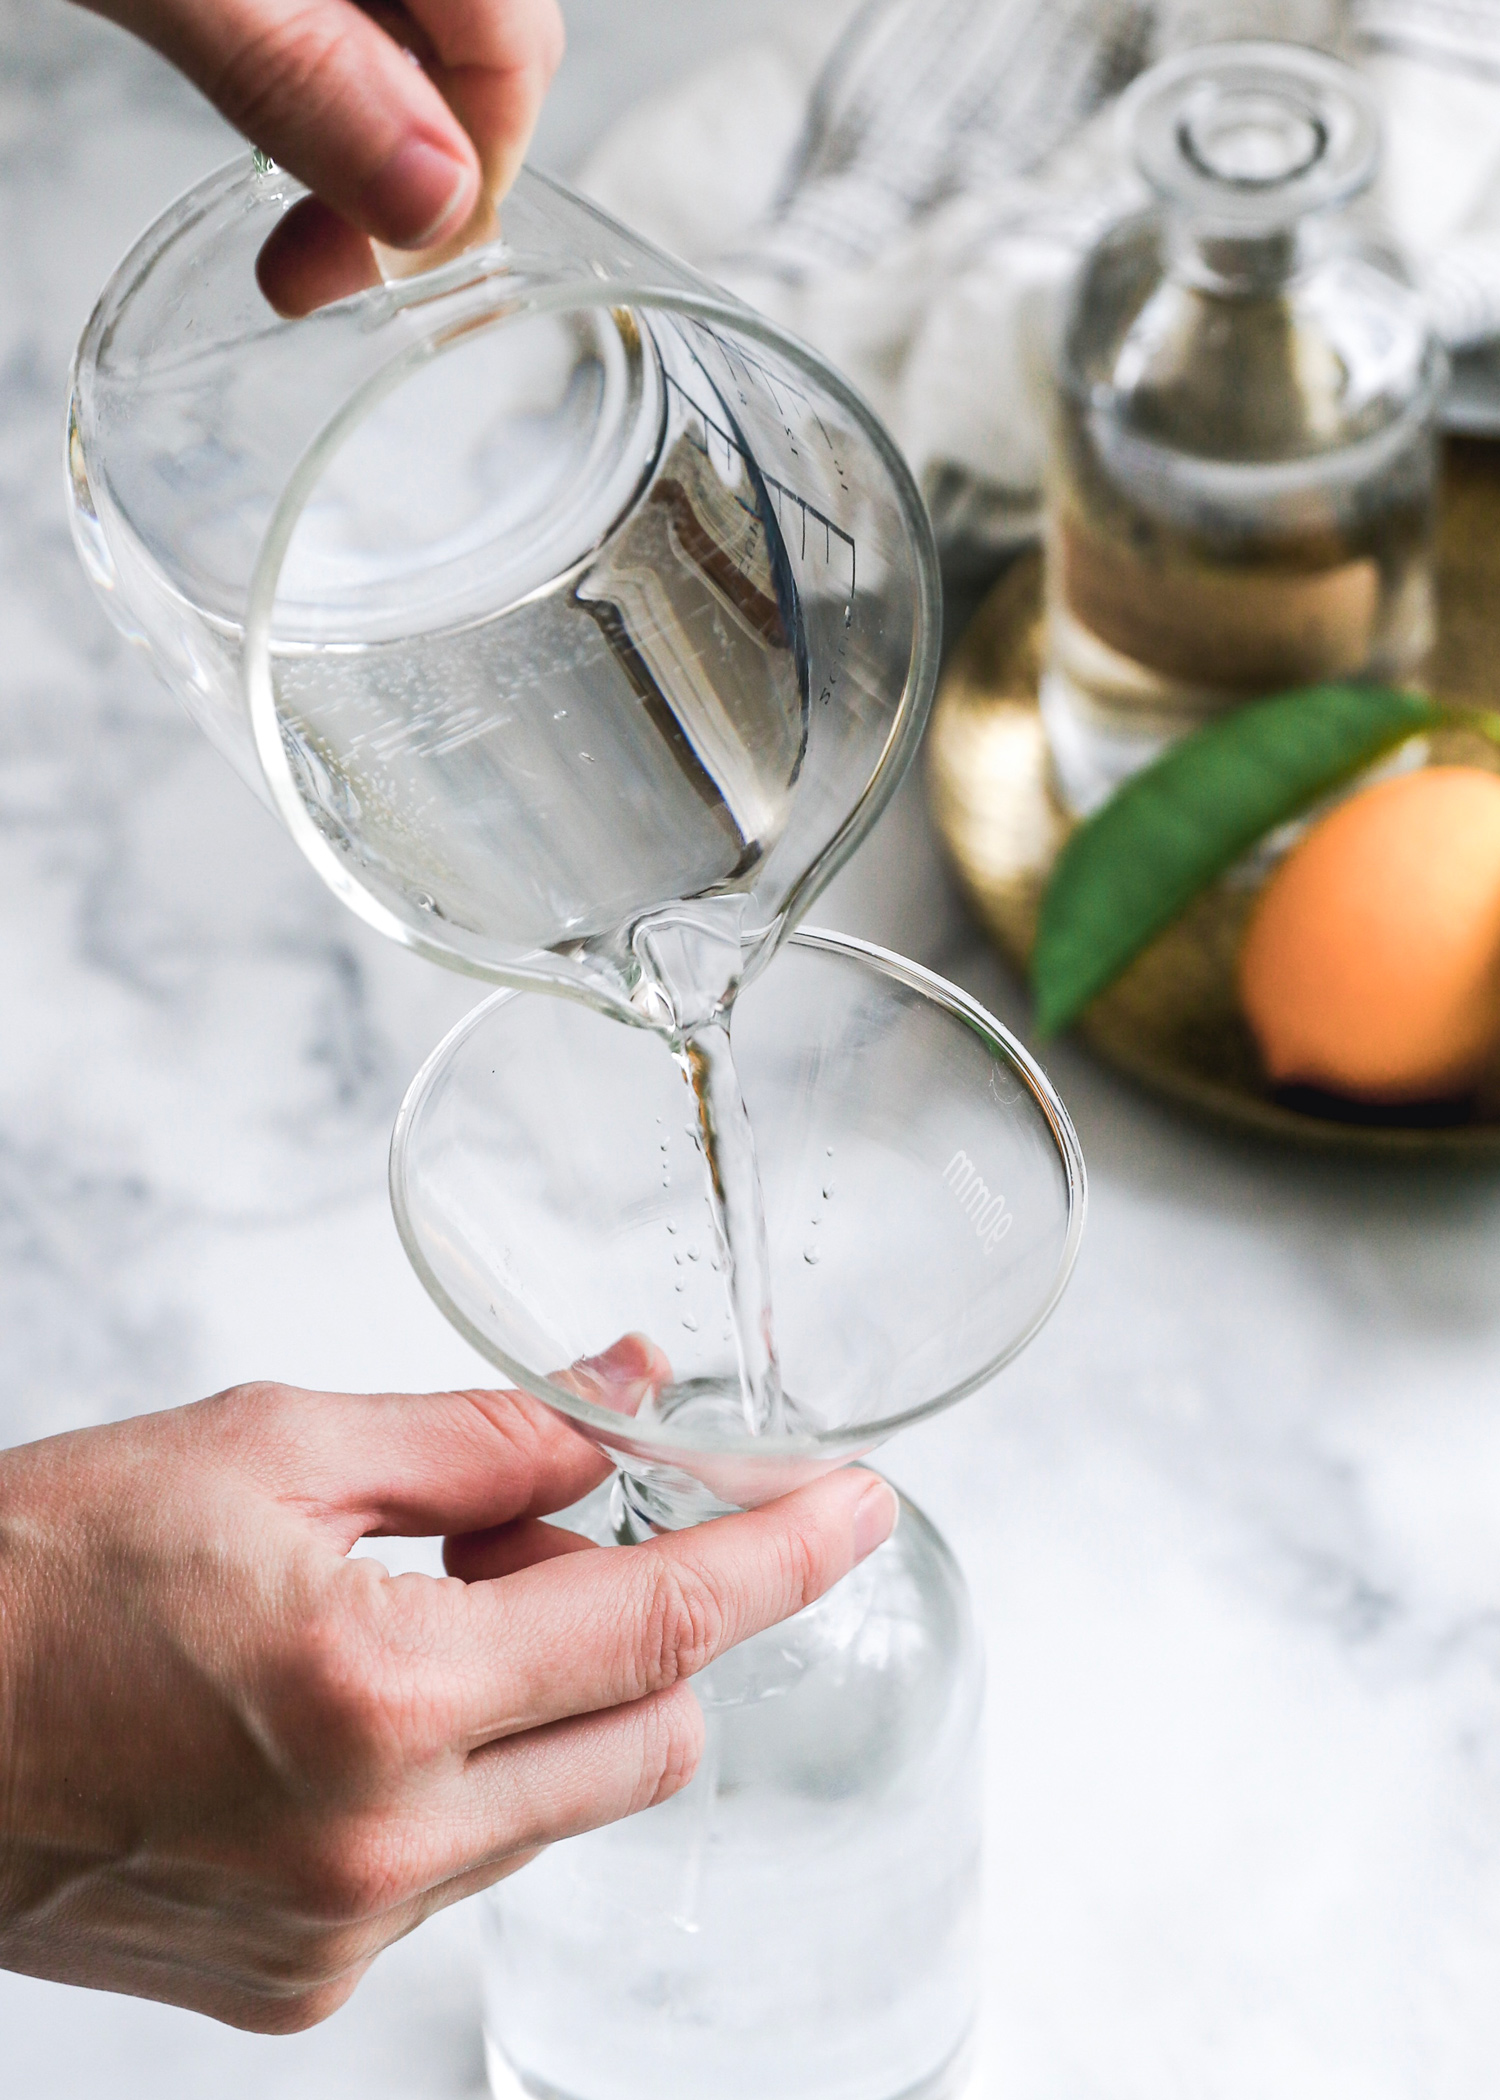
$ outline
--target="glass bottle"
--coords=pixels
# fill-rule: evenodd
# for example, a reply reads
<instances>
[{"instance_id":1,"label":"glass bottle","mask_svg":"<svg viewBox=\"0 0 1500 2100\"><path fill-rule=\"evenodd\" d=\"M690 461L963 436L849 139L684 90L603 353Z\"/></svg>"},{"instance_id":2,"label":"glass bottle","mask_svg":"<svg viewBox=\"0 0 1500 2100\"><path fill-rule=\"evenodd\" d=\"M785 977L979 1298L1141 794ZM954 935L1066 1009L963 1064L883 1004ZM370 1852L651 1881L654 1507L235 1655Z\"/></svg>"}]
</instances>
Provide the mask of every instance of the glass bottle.
<instances>
[{"instance_id":1,"label":"glass bottle","mask_svg":"<svg viewBox=\"0 0 1500 2100\"><path fill-rule=\"evenodd\" d=\"M967 2089L979 1978L982 1657L961 1572L936 1530L906 1502L895 1536L852 1575L807 1611L730 1652L694 1682L705 1713L704 1755L691 1785L665 1804L555 1847L490 1890L485 1901L484 2010L487 2073L494 2100L704 2100L824 2100L828 2094L954 2100ZM619 1478L583 1523L604 1545L639 1541L653 1528L634 1483Z\"/></svg>"},{"instance_id":2,"label":"glass bottle","mask_svg":"<svg viewBox=\"0 0 1500 2100\"><path fill-rule=\"evenodd\" d=\"M749 1434L729 1372L724 1278L714 1270L705 1177L689 1131L687 1080L648 1038L575 1001L500 992L459 1023L411 1085L392 1140L392 1208L415 1271L441 1311L488 1359L616 1461L616 1481L560 1520L610 1550L767 1502L985 1386L1036 1330L1064 1286L1083 1226L1085 1176L1075 1134L1039 1067L974 1001L910 964L842 936L800 929L736 1005L735 1060L757 1133L778 1340L790 1407L784 1431ZM703 1755L690 1786L635 1818L554 1844L485 1897L485 2056L495 2100L957 2100L973 2092L969 2041L978 1994L981 1654L960 1570L926 1517L906 1502L894 1534L824 1598L718 1658L692 1682L706 1719ZM671 1373L648 1394L612 1394L595 1370L608 1339L630 1332L655 1337Z\"/></svg>"},{"instance_id":3,"label":"glass bottle","mask_svg":"<svg viewBox=\"0 0 1500 2100\"><path fill-rule=\"evenodd\" d=\"M1409 680L1433 637L1431 547L1436 471L1435 413L1445 366L1417 296L1367 217L1346 207L1370 185L1379 155L1378 119L1360 77L1340 61L1301 46L1246 41L1200 47L1152 69L1127 96L1123 117L1155 202L1108 229L1082 265L1064 323L1048 506L1049 631L1041 700L1058 788L1073 812L1086 815L1170 740L1246 700L1328 679Z\"/></svg>"}]
</instances>

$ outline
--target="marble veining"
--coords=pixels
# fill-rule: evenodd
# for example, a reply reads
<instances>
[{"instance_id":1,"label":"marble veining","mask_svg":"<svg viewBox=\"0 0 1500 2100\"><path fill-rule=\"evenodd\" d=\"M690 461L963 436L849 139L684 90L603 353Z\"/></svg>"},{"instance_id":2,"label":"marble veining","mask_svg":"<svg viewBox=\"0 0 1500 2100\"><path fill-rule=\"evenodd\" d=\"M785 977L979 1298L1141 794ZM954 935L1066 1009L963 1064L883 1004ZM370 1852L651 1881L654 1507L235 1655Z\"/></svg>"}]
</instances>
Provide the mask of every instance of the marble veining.
<instances>
[{"instance_id":1,"label":"marble veining","mask_svg":"<svg viewBox=\"0 0 1500 2100\"><path fill-rule=\"evenodd\" d=\"M992 1392L906 1438L889 1462L956 1544L975 1591L990 1665L986 2096L1105 2100L1491 2100L1500 2033L1500 1175L1300 1159L1213 1136L1149 1103L1062 1043L1046 1053L1088 1151L1095 1201L1078 1275L1056 1320ZM0 1316L4 1337L0 1436L10 1442L273 1374L316 1386L424 1386L474 1378L475 1364L408 1275L385 1205L385 1142L403 1085L475 990L387 946L341 910L96 607L68 543L60 478L66 364L95 292L137 231L230 148L224 128L150 56L54 0L0 0ZM471 1913L460 1909L415 1933L327 2027L284 2042L247 2036L162 2008L0 1976L7 2093L420 2100L481 2091ZM930 962L1023 1027L1025 1003L954 903L913 780L815 915ZM637 0L631 17L581 0L541 156L567 166L668 47L686 0ZM693 51L738 34L732 5L694 6Z\"/></svg>"}]
</instances>

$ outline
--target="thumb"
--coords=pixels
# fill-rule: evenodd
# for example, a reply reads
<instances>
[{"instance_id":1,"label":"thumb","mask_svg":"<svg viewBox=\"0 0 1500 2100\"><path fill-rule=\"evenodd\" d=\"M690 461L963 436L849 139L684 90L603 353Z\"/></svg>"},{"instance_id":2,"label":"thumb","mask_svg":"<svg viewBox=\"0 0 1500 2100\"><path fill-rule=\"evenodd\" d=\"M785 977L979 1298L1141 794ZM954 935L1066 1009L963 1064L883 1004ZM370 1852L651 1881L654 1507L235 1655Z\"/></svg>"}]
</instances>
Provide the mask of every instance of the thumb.
<instances>
[{"instance_id":1,"label":"thumb","mask_svg":"<svg viewBox=\"0 0 1500 2100\"><path fill-rule=\"evenodd\" d=\"M98 9L142 36L194 81L237 129L308 186L343 219L385 243L400 247L427 246L457 229L474 210L482 186L479 159L472 142L432 81L401 46L348 0L106 0Z\"/></svg>"}]
</instances>

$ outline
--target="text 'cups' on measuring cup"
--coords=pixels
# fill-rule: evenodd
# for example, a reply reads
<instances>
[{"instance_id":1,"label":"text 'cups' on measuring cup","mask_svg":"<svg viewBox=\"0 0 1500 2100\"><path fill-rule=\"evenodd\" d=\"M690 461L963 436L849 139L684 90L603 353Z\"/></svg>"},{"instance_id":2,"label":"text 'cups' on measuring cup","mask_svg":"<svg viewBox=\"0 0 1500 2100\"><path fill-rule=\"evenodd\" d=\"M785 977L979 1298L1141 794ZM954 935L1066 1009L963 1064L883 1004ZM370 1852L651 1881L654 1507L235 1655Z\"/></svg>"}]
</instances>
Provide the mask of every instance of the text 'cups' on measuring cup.
<instances>
[{"instance_id":1,"label":"text 'cups' on measuring cup","mask_svg":"<svg viewBox=\"0 0 1500 2100\"><path fill-rule=\"evenodd\" d=\"M871 412L811 352L559 186L525 172L504 205L503 238L420 278L371 289L296 322L274 317L253 284L254 253L301 189L280 171L245 160L198 186L146 235L105 290L76 358L69 436L75 536L106 602L241 770L259 776L319 872L365 917L415 948L481 976L546 978L614 1000L628 989L639 930L677 904L751 953L795 914L884 804L920 731L935 674L938 595L930 531L911 479Z\"/></svg>"}]
</instances>

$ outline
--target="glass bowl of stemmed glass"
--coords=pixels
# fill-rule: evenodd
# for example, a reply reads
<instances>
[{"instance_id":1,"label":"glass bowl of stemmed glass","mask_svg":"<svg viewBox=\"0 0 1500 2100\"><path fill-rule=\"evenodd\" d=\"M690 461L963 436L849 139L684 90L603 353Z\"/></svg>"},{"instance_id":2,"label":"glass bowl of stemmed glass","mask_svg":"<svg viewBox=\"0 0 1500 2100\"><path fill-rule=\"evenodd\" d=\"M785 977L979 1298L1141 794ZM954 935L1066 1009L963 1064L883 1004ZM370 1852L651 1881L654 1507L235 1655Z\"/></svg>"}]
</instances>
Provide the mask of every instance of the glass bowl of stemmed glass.
<instances>
[{"instance_id":1,"label":"glass bowl of stemmed glass","mask_svg":"<svg viewBox=\"0 0 1500 2100\"><path fill-rule=\"evenodd\" d=\"M1086 1181L1076 1135L1047 1079L1013 1037L963 993L903 960L844 936L803 930L739 999L734 1022L735 1061L757 1143L784 1408L778 1427L750 1433L692 1087L658 1041L571 1002L503 991L462 1021L410 1088L393 1136L390 1185L399 1230L418 1274L442 1311L508 1380L545 1400L615 1460L620 1471L575 1519L602 1544L637 1540L781 1494L981 1388L1034 1334L1064 1288L1082 1231ZM980 1658L961 1575L934 1527L908 1504L894 1537L820 1603L721 1659L699 1681L708 1725L703 1763L682 1795L621 1825L557 1846L487 1897L486 2040L492 2090L535 2100L739 2100L774 2092L784 2100L943 2100L966 2089L977 1992ZM588 1368L618 1336L634 1330L656 1343L672 1370L631 1416Z\"/></svg>"}]
</instances>

